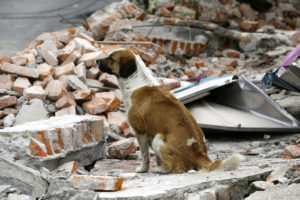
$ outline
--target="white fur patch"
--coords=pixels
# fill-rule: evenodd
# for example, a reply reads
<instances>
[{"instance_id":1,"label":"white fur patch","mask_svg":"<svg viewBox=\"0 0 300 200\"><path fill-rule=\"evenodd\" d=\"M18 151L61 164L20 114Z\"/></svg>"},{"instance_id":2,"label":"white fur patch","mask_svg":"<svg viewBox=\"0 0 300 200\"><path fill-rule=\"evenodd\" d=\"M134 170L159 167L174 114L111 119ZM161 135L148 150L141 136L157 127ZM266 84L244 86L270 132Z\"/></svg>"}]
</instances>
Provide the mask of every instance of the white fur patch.
<instances>
[{"instance_id":1,"label":"white fur patch","mask_svg":"<svg viewBox=\"0 0 300 200\"><path fill-rule=\"evenodd\" d=\"M161 146L165 145L164 144L164 141L161 139L160 134L156 134L152 141L152 148L156 155L161 158L160 151Z\"/></svg>"},{"instance_id":2,"label":"white fur patch","mask_svg":"<svg viewBox=\"0 0 300 200\"><path fill-rule=\"evenodd\" d=\"M190 146L195 142L198 142L194 139L196 138L191 138L187 139L187 144L185 145Z\"/></svg>"}]
</instances>

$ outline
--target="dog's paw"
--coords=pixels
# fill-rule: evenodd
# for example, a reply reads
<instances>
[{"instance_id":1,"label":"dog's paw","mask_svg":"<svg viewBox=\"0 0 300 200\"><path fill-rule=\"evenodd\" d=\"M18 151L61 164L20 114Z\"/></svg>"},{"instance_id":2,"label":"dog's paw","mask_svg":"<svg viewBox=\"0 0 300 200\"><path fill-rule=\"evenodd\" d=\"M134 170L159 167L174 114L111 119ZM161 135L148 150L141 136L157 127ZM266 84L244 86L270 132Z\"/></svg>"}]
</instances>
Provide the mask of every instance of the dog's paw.
<instances>
[{"instance_id":1,"label":"dog's paw","mask_svg":"<svg viewBox=\"0 0 300 200\"><path fill-rule=\"evenodd\" d=\"M158 166L159 167L155 167L151 169L151 172L154 173L159 173L163 174L167 173L162 167Z\"/></svg>"},{"instance_id":2,"label":"dog's paw","mask_svg":"<svg viewBox=\"0 0 300 200\"><path fill-rule=\"evenodd\" d=\"M149 167L141 166L139 167L137 167L135 171L138 173L144 173L148 172Z\"/></svg>"}]
</instances>

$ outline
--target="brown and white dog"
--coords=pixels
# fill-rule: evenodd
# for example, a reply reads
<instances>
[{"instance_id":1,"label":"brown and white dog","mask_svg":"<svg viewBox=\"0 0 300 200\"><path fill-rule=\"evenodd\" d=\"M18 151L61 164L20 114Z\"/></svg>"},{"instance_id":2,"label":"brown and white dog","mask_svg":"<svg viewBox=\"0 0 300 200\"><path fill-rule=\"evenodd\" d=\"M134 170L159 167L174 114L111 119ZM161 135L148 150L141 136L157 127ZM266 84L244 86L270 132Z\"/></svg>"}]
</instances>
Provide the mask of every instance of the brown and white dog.
<instances>
[{"instance_id":1,"label":"brown and white dog","mask_svg":"<svg viewBox=\"0 0 300 200\"><path fill-rule=\"evenodd\" d=\"M240 155L234 155L223 161L219 160L212 162L208 156L203 132L185 106L170 93L166 90L159 86L159 82L154 78L149 70L139 56L129 49L122 49L111 53L109 57L97 60L97 64L101 71L117 75L120 88L126 108L129 123L135 131L142 155L142 165L135 170L138 172L147 172L149 168L149 145L151 145L156 155L157 161L157 166L151 171L159 173L181 173L192 169L209 171L216 170L232 170L237 168L242 158Z\"/></svg>"}]
</instances>

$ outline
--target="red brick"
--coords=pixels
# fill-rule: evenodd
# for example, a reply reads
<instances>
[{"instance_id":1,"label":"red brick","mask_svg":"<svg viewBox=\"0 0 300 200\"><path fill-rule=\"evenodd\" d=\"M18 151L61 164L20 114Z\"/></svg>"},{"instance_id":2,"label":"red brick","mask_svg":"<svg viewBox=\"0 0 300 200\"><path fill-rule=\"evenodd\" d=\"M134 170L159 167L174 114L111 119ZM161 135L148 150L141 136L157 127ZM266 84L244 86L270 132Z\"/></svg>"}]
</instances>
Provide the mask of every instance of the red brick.
<instances>
[{"instance_id":1,"label":"red brick","mask_svg":"<svg viewBox=\"0 0 300 200\"><path fill-rule=\"evenodd\" d=\"M120 99L112 92L100 92L102 93L97 93L95 94L95 98L101 98L107 103L108 107L108 111L113 112L111 111L115 111L121 104L121 103Z\"/></svg>"},{"instance_id":2,"label":"red brick","mask_svg":"<svg viewBox=\"0 0 300 200\"><path fill-rule=\"evenodd\" d=\"M15 79L16 78L10 75L0 75L0 89L9 90L11 90L13 86Z\"/></svg>"},{"instance_id":3,"label":"red brick","mask_svg":"<svg viewBox=\"0 0 300 200\"><path fill-rule=\"evenodd\" d=\"M150 63L154 63L155 61L155 57L150 55L150 54L143 50L139 48L134 46L130 46L130 48L136 51L141 57L145 62Z\"/></svg>"},{"instance_id":4,"label":"red brick","mask_svg":"<svg viewBox=\"0 0 300 200\"><path fill-rule=\"evenodd\" d=\"M42 99L40 100L45 100L46 96L46 92L44 90L41 86L34 86L24 89L23 94L23 95L25 99L25 100L29 100L35 98Z\"/></svg>"},{"instance_id":5,"label":"red brick","mask_svg":"<svg viewBox=\"0 0 300 200\"><path fill-rule=\"evenodd\" d=\"M239 58L240 56L240 52L235 50L227 50L227 56L231 58Z\"/></svg>"},{"instance_id":6,"label":"red brick","mask_svg":"<svg viewBox=\"0 0 300 200\"><path fill-rule=\"evenodd\" d=\"M55 111L55 116L71 115L76 115L76 110L75 106L68 106L70 107L66 107L56 112Z\"/></svg>"},{"instance_id":7,"label":"red brick","mask_svg":"<svg viewBox=\"0 0 300 200\"><path fill-rule=\"evenodd\" d=\"M239 23L239 27L241 30L248 31L252 31L250 32L256 31L256 30L258 27L258 22L254 21L245 20Z\"/></svg>"},{"instance_id":8,"label":"red brick","mask_svg":"<svg viewBox=\"0 0 300 200\"><path fill-rule=\"evenodd\" d=\"M135 134L133 130L130 126L128 122L126 121L125 120L122 124L122 130L124 134L125 137L135 137Z\"/></svg>"},{"instance_id":9,"label":"red brick","mask_svg":"<svg viewBox=\"0 0 300 200\"><path fill-rule=\"evenodd\" d=\"M196 62L195 64L198 69L202 67L204 67L204 61L198 61L200 62Z\"/></svg>"},{"instance_id":10,"label":"red brick","mask_svg":"<svg viewBox=\"0 0 300 200\"><path fill-rule=\"evenodd\" d=\"M67 97L68 96L65 96L61 97L61 98L57 100L55 104L58 109L60 109L71 106L76 106L76 102L72 99Z\"/></svg>"},{"instance_id":11,"label":"red brick","mask_svg":"<svg viewBox=\"0 0 300 200\"><path fill-rule=\"evenodd\" d=\"M178 41L174 40L172 40L171 45L171 54L175 54L178 46Z\"/></svg>"},{"instance_id":12,"label":"red brick","mask_svg":"<svg viewBox=\"0 0 300 200\"><path fill-rule=\"evenodd\" d=\"M109 112L107 115L109 125L111 126L114 125L120 128L121 130L123 122L126 121L127 121L125 114L126 113L120 112Z\"/></svg>"},{"instance_id":13,"label":"red brick","mask_svg":"<svg viewBox=\"0 0 300 200\"><path fill-rule=\"evenodd\" d=\"M129 138L130 139L123 139L119 141L114 142L108 146L108 152L111 158L119 159L124 158L128 155L135 152L135 147L136 147L133 139Z\"/></svg>"},{"instance_id":14,"label":"red brick","mask_svg":"<svg viewBox=\"0 0 300 200\"><path fill-rule=\"evenodd\" d=\"M163 22L163 24L175 24L175 19L164 19Z\"/></svg>"},{"instance_id":15,"label":"red brick","mask_svg":"<svg viewBox=\"0 0 300 200\"><path fill-rule=\"evenodd\" d=\"M103 83L107 86L117 88L118 86L118 81L116 77L116 76L106 73L104 73L100 76L99 81Z\"/></svg>"},{"instance_id":16,"label":"red brick","mask_svg":"<svg viewBox=\"0 0 300 200\"><path fill-rule=\"evenodd\" d=\"M144 20L147 16L148 15L144 12L140 12L142 13L140 14L136 17L136 20L140 21L144 21Z\"/></svg>"},{"instance_id":17,"label":"red brick","mask_svg":"<svg viewBox=\"0 0 300 200\"><path fill-rule=\"evenodd\" d=\"M78 168L78 166L76 162L74 161L70 161L72 162L68 162L61 165L56 168L55 171L64 171L70 174L73 174Z\"/></svg>"},{"instance_id":18,"label":"red brick","mask_svg":"<svg viewBox=\"0 0 300 200\"><path fill-rule=\"evenodd\" d=\"M18 77L14 83L13 86L13 90L19 93L23 93L24 89L31 87L31 84L28 78L24 77Z\"/></svg>"},{"instance_id":19,"label":"red brick","mask_svg":"<svg viewBox=\"0 0 300 200\"><path fill-rule=\"evenodd\" d=\"M284 152L293 158L297 158L300 157L300 147L299 147L296 145L288 145L290 146L286 146L284 150L286 151Z\"/></svg>"},{"instance_id":20,"label":"red brick","mask_svg":"<svg viewBox=\"0 0 300 200\"><path fill-rule=\"evenodd\" d=\"M107 111L108 107L108 104L101 98L95 98L90 101L83 103L83 107L86 111L87 112L90 114L97 115L95 114L100 114L106 111Z\"/></svg>"},{"instance_id":21,"label":"red brick","mask_svg":"<svg viewBox=\"0 0 300 200\"><path fill-rule=\"evenodd\" d=\"M161 15L161 16L168 17L170 14L170 10L169 12L166 8L162 7L161 7L159 11Z\"/></svg>"},{"instance_id":22,"label":"red brick","mask_svg":"<svg viewBox=\"0 0 300 200\"><path fill-rule=\"evenodd\" d=\"M112 191L116 191L121 190L124 179L124 178L117 177L101 176L80 175L74 175L72 181L72 187L76 189L80 189L97 190Z\"/></svg>"},{"instance_id":23,"label":"red brick","mask_svg":"<svg viewBox=\"0 0 300 200\"><path fill-rule=\"evenodd\" d=\"M53 101L55 101L59 99L61 97L67 95L67 91L64 87L63 83L61 81L57 80L51 80L47 85L45 89L47 97L48 98Z\"/></svg>"},{"instance_id":24,"label":"red brick","mask_svg":"<svg viewBox=\"0 0 300 200\"><path fill-rule=\"evenodd\" d=\"M0 109L1 109L11 106L15 105L19 102L17 102L17 98L15 96L11 96L7 95L5 96L0 96Z\"/></svg>"},{"instance_id":25,"label":"red brick","mask_svg":"<svg viewBox=\"0 0 300 200\"><path fill-rule=\"evenodd\" d=\"M53 67L45 63L39 65L37 65L37 68L41 77L44 79L50 75L52 76L53 72Z\"/></svg>"},{"instance_id":26,"label":"red brick","mask_svg":"<svg viewBox=\"0 0 300 200\"><path fill-rule=\"evenodd\" d=\"M85 101L92 100L94 92L92 89L88 89L90 90L82 91L76 91L72 92L72 98L76 101Z\"/></svg>"},{"instance_id":27,"label":"red brick","mask_svg":"<svg viewBox=\"0 0 300 200\"><path fill-rule=\"evenodd\" d=\"M175 3L171 2L167 3L166 3L162 6L165 8L171 11L172 10L174 9L175 5Z\"/></svg>"},{"instance_id":28,"label":"red brick","mask_svg":"<svg viewBox=\"0 0 300 200\"><path fill-rule=\"evenodd\" d=\"M228 66L227 69L227 71L232 71L230 72L235 71L235 68L232 66Z\"/></svg>"},{"instance_id":29,"label":"red brick","mask_svg":"<svg viewBox=\"0 0 300 200\"><path fill-rule=\"evenodd\" d=\"M39 71L37 69L26 67L19 66L17 65L4 62L1 64L0 65L0 71L2 71L8 73L14 74L31 78L38 78L39 76Z\"/></svg>"},{"instance_id":30,"label":"red brick","mask_svg":"<svg viewBox=\"0 0 300 200\"><path fill-rule=\"evenodd\" d=\"M55 69L55 74L57 78L63 75L68 75L73 74L77 75L76 74L75 66L73 62L71 62L65 65L60 66Z\"/></svg>"},{"instance_id":31,"label":"red brick","mask_svg":"<svg viewBox=\"0 0 300 200\"><path fill-rule=\"evenodd\" d=\"M47 156L46 149L45 145L42 143L38 141L33 138L30 141L29 148L31 152L31 155L41 157L45 157Z\"/></svg>"}]
</instances>

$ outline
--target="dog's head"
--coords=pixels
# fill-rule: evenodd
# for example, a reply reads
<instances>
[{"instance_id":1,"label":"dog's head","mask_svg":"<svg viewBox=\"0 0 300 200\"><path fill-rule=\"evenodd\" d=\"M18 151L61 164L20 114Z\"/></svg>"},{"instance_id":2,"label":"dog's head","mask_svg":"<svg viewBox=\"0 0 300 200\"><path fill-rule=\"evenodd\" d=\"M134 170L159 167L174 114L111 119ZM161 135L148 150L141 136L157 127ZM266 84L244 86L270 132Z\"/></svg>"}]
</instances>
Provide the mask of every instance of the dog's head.
<instances>
[{"instance_id":1,"label":"dog's head","mask_svg":"<svg viewBox=\"0 0 300 200\"><path fill-rule=\"evenodd\" d=\"M96 61L97 65L102 72L104 72L116 75L119 78L127 78L137 70L136 57L136 55L129 49L121 49L123 50L118 50L110 54L110 56L103 59L97 59Z\"/></svg>"}]
</instances>

